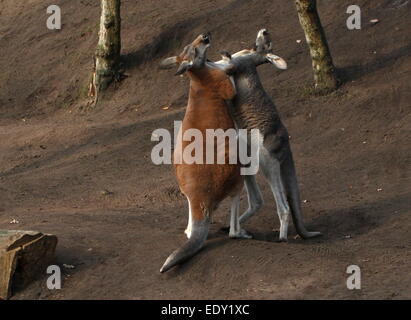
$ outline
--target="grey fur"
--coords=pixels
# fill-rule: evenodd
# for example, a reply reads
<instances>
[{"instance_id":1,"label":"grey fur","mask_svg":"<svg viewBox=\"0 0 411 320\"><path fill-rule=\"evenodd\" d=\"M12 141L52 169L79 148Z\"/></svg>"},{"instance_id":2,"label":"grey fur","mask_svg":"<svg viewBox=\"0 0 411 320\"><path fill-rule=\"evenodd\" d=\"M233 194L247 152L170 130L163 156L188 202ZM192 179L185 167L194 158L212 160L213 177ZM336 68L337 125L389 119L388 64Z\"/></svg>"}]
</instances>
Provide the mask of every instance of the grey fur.
<instances>
[{"instance_id":1,"label":"grey fur","mask_svg":"<svg viewBox=\"0 0 411 320\"><path fill-rule=\"evenodd\" d=\"M300 197L295 168L287 129L282 122L274 103L264 89L257 71L257 66L270 62L266 55L272 53L271 46L271 40L266 30L262 29L258 34L256 42L256 49L246 54L234 54L228 62L222 61L215 63L216 67L223 68L234 80L237 94L233 101L230 111L238 128L243 129L259 129L262 136L263 143L260 147L260 166L264 175L267 179L274 195L281 224L280 233L280 241L287 241L287 236L289 216L291 215L298 234L303 238L309 238L321 235L320 232L308 232L304 225L300 204ZM240 218L241 224L250 218L262 205L262 196L254 177L247 177L246 182L249 204L249 208Z\"/></svg>"},{"instance_id":2,"label":"grey fur","mask_svg":"<svg viewBox=\"0 0 411 320\"><path fill-rule=\"evenodd\" d=\"M248 233L248 232L241 228L240 223L239 217L240 205L240 195L238 194L232 198L231 208L231 212L230 227L229 234L230 238L241 239L251 239L252 235Z\"/></svg>"}]
</instances>

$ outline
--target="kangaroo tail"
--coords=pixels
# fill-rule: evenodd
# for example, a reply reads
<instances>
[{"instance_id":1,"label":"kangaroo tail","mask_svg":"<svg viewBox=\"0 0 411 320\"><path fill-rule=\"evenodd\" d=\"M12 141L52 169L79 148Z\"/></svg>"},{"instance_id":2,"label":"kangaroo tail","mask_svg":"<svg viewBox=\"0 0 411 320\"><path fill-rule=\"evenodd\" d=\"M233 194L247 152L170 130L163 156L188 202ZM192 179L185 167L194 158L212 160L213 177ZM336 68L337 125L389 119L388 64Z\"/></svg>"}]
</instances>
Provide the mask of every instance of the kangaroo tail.
<instances>
[{"instance_id":1,"label":"kangaroo tail","mask_svg":"<svg viewBox=\"0 0 411 320\"><path fill-rule=\"evenodd\" d=\"M298 234L304 239L313 238L313 237L322 236L321 232L311 232L307 230L305 226L301 209L300 195L299 190L295 167L292 155L290 150L289 156L283 161L281 173L283 182L284 182L288 200L294 225Z\"/></svg>"},{"instance_id":2,"label":"kangaroo tail","mask_svg":"<svg viewBox=\"0 0 411 320\"><path fill-rule=\"evenodd\" d=\"M191 236L186 243L176 250L169 256L160 270L161 273L165 272L177 265L182 263L187 260L193 256L199 251L201 250L207 238L209 230L210 224L210 219L207 217L202 220L194 220L192 227Z\"/></svg>"}]
</instances>

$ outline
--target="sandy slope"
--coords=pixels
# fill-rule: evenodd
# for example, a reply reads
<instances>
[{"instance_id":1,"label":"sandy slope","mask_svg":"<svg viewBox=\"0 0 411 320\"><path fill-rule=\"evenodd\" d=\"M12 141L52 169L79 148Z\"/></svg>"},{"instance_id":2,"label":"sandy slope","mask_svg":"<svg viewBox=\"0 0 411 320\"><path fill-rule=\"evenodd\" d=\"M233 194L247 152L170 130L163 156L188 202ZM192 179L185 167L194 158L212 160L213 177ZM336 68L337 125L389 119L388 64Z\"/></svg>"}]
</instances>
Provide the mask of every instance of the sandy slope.
<instances>
[{"instance_id":1,"label":"sandy slope","mask_svg":"<svg viewBox=\"0 0 411 320\"><path fill-rule=\"evenodd\" d=\"M43 279L16 295L15 299L34 298L46 299L247 298L257 299L310 298L411 298L410 249L411 195L410 191L411 35L409 31L411 3L399 6L407 1L357 0L363 11L363 30L349 32L345 26L347 1L319 1L319 7L335 62L345 83L336 93L325 97L311 96L306 86L311 83L310 61L305 43L297 44L296 39L304 39L292 2L287 0L183 1L158 0L146 2L123 0L123 54L129 77L110 91L103 102L94 111L82 108L87 80L91 70L91 57L95 46L99 12L98 2L89 0L59 0L63 14L63 29L55 33L46 29L46 4L41 0L19 1L1 0L0 10L0 228L36 229L59 235L57 262L75 265L75 269L66 270L63 291L49 292ZM290 132L301 186L304 214L309 228L324 231L324 238L308 241L293 239L295 232L292 227L289 244L276 244L278 223L273 199L264 180L260 179L266 202L262 211L248 223L247 229L255 234L255 240L243 241L230 240L219 230L227 221L228 205L224 204L217 213L207 247L187 264L164 275L157 272L165 258L182 242L187 216L187 205L179 194L171 166L154 166L150 159L152 131L157 128L172 128L173 121L182 118L187 97L188 80L157 69L159 59L177 53L199 33L208 30L214 35L210 58L218 58L219 50L237 51L252 42L260 27L271 29L278 54L287 60L290 69L283 73L267 65L260 68L264 85L275 101ZM357 263L362 269L364 289L354 292L346 289L346 266ZM381 20L375 27L367 22L374 17ZM14 218L20 222L17 226L8 224Z\"/></svg>"}]
</instances>

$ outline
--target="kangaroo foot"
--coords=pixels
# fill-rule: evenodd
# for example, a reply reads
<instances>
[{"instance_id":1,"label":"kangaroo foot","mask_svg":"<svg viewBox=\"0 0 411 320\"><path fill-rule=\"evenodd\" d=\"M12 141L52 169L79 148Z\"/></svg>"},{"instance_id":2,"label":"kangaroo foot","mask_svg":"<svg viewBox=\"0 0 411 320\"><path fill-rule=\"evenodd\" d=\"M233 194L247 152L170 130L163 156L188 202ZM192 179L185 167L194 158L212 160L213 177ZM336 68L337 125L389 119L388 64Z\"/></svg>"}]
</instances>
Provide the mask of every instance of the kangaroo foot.
<instances>
[{"instance_id":1,"label":"kangaroo foot","mask_svg":"<svg viewBox=\"0 0 411 320\"><path fill-rule=\"evenodd\" d=\"M288 241L289 240L285 237L281 237L276 241L279 243L287 243Z\"/></svg>"},{"instance_id":2,"label":"kangaroo foot","mask_svg":"<svg viewBox=\"0 0 411 320\"><path fill-rule=\"evenodd\" d=\"M229 233L229 237L233 239L251 239L253 238L252 234L243 229L241 229L237 232L231 232Z\"/></svg>"}]
</instances>

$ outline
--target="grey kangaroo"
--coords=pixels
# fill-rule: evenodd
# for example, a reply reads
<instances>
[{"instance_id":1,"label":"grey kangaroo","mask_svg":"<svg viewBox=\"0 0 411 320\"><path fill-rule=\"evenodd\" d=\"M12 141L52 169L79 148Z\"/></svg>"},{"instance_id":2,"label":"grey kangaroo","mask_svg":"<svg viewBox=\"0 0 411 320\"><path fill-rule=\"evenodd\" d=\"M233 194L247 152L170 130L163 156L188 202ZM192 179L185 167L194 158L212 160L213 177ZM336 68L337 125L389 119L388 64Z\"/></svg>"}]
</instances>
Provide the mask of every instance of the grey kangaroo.
<instances>
[{"instance_id":1,"label":"grey kangaroo","mask_svg":"<svg viewBox=\"0 0 411 320\"><path fill-rule=\"evenodd\" d=\"M273 102L264 89L257 72L257 66L266 63L271 63L279 69L287 69L286 61L272 53L272 45L270 36L265 28L258 32L254 48L240 51L232 55L226 52L223 53L223 60L209 63L226 71L234 82L237 93L231 103L230 112L237 127L241 129L259 129L260 133L259 160L260 167L270 186L276 201L278 215L280 220L280 229L279 242L287 241L289 218L291 214L297 233L304 239L320 236L321 232L309 232L304 225L300 202L300 197L295 167L291 150L288 131L282 122ZM254 176L245 176L245 184L248 196L249 209L238 220L243 223L256 213L263 203L261 192Z\"/></svg>"}]
</instances>

